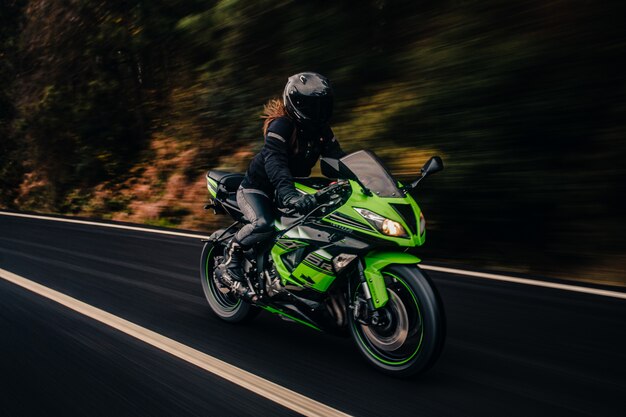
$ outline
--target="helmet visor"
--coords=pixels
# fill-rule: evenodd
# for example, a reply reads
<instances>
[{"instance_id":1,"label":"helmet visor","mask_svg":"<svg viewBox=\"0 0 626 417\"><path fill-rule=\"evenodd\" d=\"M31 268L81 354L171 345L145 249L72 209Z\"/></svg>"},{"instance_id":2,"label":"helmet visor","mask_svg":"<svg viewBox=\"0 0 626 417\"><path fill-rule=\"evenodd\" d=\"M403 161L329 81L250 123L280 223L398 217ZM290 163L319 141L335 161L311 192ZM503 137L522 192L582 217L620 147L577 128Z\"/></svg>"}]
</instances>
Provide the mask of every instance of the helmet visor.
<instances>
[{"instance_id":1,"label":"helmet visor","mask_svg":"<svg viewBox=\"0 0 626 417\"><path fill-rule=\"evenodd\" d=\"M295 104L299 112L303 114L306 118L318 123L325 123L329 121L333 111L333 95L325 95L323 96L303 96L298 98Z\"/></svg>"}]
</instances>

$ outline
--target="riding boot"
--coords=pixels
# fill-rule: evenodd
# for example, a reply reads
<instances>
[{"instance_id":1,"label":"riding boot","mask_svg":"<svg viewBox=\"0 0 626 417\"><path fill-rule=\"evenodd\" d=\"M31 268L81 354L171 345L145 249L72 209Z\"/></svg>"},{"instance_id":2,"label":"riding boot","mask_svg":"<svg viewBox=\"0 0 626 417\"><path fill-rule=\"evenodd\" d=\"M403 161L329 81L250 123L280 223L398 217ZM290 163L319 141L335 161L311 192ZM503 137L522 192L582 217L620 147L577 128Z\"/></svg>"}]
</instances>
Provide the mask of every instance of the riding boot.
<instances>
[{"instance_id":1,"label":"riding boot","mask_svg":"<svg viewBox=\"0 0 626 417\"><path fill-rule=\"evenodd\" d=\"M238 243L233 241L230 242L227 248L227 259L225 263L226 273L232 280L241 282L245 282L245 278L243 268L244 256L242 248Z\"/></svg>"}]
</instances>

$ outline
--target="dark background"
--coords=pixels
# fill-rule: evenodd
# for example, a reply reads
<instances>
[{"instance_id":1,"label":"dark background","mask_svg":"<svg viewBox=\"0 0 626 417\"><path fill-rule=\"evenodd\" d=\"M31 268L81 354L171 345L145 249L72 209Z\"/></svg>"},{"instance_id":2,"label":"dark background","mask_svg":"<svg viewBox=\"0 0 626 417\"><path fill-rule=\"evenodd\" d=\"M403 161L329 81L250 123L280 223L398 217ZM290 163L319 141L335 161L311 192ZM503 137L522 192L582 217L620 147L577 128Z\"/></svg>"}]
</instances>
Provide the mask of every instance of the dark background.
<instances>
[{"instance_id":1,"label":"dark background","mask_svg":"<svg viewBox=\"0 0 626 417\"><path fill-rule=\"evenodd\" d=\"M268 0L186 1L8 0L0 4L0 207L110 218L163 225L211 230L222 220L202 216L200 208L206 195L201 179L207 168L218 166L241 170L262 144L259 115L266 100L279 94L288 75L305 70L321 71L334 82L337 100L333 126L345 150L368 148L377 152L400 178L413 178L429 155L441 154L447 170L425 181L415 194L427 217L429 236L423 257L494 269L625 284L624 194L626 115L624 2L519 0L515 1L284 1ZM190 194L177 194L178 190L197 190Z\"/></svg>"}]
</instances>

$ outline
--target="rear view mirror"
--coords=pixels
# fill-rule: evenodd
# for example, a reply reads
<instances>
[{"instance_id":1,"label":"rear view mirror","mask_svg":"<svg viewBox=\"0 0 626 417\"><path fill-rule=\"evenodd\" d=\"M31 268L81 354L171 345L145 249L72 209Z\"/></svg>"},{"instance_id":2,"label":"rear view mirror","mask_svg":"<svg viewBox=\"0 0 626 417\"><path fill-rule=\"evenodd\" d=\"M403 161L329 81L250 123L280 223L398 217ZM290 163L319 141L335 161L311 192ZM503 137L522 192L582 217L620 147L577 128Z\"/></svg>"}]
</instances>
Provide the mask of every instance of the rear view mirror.
<instances>
[{"instance_id":1,"label":"rear view mirror","mask_svg":"<svg viewBox=\"0 0 626 417\"><path fill-rule=\"evenodd\" d=\"M438 156L434 156L429 159L424 165L421 170L422 177L428 176L440 171L444 170L443 160Z\"/></svg>"},{"instance_id":2,"label":"rear view mirror","mask_svg":"<svg viewBox=\"0 0 626 417\"><path fill-rule=\"evenodd\" d=\"M339 166L339 160L330 158L326 158L322 157L320 163L321 172L325 177L335 179L340 177Z\"/></svg>"},{"instance_id":3,"label":"rear view mirror","mask_svg":"<svg viewBox=\"0 0 626 417\"><path fill-rule=\"evenodd\" d=\"M420 181L427 176L431 175L444 169L443 160L438 156L433 156L427 161L421 169L421 177L416 180L406 187L407 192L417 187Z\"/></svg>"}]
</instances>

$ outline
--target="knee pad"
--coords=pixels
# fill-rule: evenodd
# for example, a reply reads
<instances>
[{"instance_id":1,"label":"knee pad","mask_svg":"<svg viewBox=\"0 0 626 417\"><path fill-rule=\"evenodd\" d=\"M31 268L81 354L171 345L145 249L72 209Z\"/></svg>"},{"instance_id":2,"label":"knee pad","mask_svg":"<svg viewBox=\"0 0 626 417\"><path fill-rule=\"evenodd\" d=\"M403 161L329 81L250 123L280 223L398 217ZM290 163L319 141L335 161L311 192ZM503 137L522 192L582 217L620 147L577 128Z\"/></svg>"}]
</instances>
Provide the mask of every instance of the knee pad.
<instances>
[{"instance_id":1,"label":"knee pad","mask_svg":"<svg viewBox=\"0 0 626 417\"><path fill-rule=\"evenodd\" d=\"M256 223L255 225L254 232L259 234L272 232L274 228L274 222L267 219L261 218L259 218Z\"/></svg>"}]
</instances>

